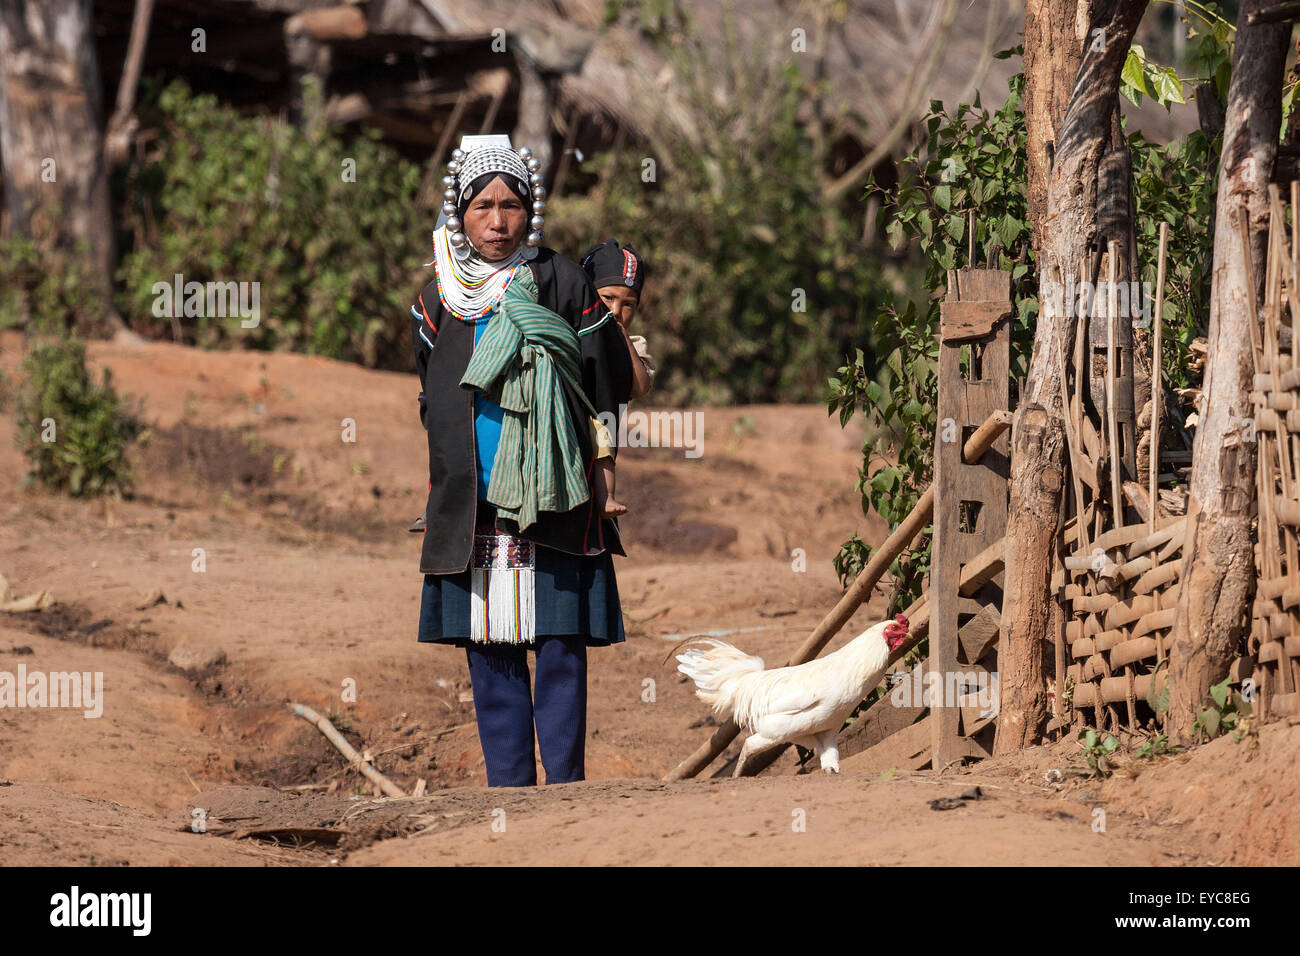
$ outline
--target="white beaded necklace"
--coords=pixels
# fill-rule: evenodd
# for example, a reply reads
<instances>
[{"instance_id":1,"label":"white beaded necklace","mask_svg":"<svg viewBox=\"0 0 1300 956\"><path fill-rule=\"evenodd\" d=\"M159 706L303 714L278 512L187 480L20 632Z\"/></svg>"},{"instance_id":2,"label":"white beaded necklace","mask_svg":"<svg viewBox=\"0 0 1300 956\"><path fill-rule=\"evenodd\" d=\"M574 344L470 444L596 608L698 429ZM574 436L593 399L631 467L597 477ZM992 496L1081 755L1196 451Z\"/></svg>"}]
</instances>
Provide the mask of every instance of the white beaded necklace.
<instances>
[{"instance_id":1,"label":"white beaded necklace","mask_svg":"<svg viewBox=\"0 0 1300 956\"><path fill-rule=\"evenodd\" d=\"M434 257L440 299L444 308L458 318L467 321L473 321L495 310L518 267L536 257L537 249L521 245L509 259L498 262L490 262L484 259L467 243L462 251L451 246L446 226L442 225L433 233Z\"/></svg>"}]
</instances>

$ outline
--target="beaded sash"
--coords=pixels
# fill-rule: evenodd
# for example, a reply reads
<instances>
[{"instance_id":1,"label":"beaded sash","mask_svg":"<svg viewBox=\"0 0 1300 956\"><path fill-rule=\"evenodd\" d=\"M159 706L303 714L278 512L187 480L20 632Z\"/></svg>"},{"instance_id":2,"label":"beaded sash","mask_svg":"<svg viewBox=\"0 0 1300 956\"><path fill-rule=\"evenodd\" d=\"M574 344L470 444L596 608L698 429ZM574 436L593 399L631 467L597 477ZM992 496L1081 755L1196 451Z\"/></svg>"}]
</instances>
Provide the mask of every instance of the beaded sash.
<instances>
[{"instance_id":1,"label":"beaded sash","mask_svg":"<svg viewBox=\"0 0 1300 956\"><path fill-rule=\"evenodd\" d=\"M532 643L535 638L535 543L507 533L494 532L487 534L475 533L471 561L471 606L470 639L482 643Z\"/></svg>"}]
</instances>

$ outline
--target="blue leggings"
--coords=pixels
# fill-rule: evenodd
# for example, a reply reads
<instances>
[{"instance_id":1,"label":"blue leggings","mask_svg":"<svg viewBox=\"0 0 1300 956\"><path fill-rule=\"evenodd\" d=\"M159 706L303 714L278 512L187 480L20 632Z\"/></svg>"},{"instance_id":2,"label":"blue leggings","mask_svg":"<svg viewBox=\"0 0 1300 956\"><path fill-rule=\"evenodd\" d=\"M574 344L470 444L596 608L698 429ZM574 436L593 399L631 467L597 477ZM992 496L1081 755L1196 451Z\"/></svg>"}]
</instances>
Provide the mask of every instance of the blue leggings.
<instances>
[{"instance_id":1,"label":"blue leggings","mask_svg":"<svg viewBox=\"0 0 1300 956\"><path fill-rule=\"evenodd\" d=\"M547 784L579 781L585 778L586 683L587 673L586 638L581 635L538 635L536 647L536 693L530 693L530 678L526 647L518 645L469 643L466 647L480 741L485 759L489 786L536 786L537 780L534 741L534 722Z\"/></svg>"}]
</instances>

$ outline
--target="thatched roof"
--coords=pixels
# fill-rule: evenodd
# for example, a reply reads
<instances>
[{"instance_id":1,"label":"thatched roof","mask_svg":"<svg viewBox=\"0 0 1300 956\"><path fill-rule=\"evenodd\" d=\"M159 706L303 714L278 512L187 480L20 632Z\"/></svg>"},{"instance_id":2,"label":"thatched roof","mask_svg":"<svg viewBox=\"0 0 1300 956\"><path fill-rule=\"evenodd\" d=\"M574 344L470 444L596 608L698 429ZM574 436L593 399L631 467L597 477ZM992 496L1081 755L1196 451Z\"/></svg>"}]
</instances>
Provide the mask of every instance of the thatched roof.
<instances>
[{"instance_id":1,"label":"thatched roof","mask_svg":"<svg viewBox=\"0 0 1300 956\"><path fill-rule=\"evenodd\" d=\"M469 125L494 116L502 129L515 119L514 95L498 96L504 81L517 87L521 66L555 79L553 128L564 130L569 116L597 117L634 135L641 134L652 103L672 108L681 86L661 51L646 36L623 22L605 23L606 0L157 0L145 72L160 65L193 77L222 70L252 79L251 102L277 102L291 72L285 61L281 31L290 16L353 4L364 14L364 35L332 38L341 99L331 116L372 121L398 139L427 150L436 141L462 90L468 89L474 104L464 122ZM934 0L848 0L845 21L825 30L826 76L834 100L861 115L852 132L861 149L869 148L905 107L904 87L913 64L931 49L934 21L944 4ZM1023 20L1020 4L1006 0L961 1L938 68L916 101L922 110L931 98L953 105L981 89L985 103L1000 103L1018 59L992 60L987 54L1019 43ZM818 36L810 7L792 0L715 0L688 5L704 36L722 41L727 9L746 42L811 70ZM135 0L94 0L105 81L116 82ZM1172 117L1157 107L1129 121L1153 138L1165 139L1195 125L1194 108ZM196 21L209 26L209 55L191 55L187 34ZM791 31L805 29L809 53L791 54ZM492 51L491 41L505 30L506 56Z\"/></svg>"}]
</instances>

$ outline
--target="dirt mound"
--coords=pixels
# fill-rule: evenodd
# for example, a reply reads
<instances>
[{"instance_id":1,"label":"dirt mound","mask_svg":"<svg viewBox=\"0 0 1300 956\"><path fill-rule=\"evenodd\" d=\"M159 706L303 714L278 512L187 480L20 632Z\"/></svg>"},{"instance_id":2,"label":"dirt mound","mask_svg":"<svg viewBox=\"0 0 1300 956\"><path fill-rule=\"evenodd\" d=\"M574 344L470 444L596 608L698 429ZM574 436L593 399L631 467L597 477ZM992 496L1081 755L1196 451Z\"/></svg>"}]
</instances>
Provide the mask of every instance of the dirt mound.
<instances>
[{"instance_id":1,"label":"dirt mound","mask_svg":"<svg viewBox=\"0 0 1300 956\"><path fill-rule=\"evenodd\" d=\"M1187 752L1158 758L1145 767L1126 766L1101 791L1116 804L1157 824L1181 825L1196 831L1205 840L1211 863L1227 865L1256 866L1300 866L1300 722L1292 717L1289 722L1268 724L1239 742L1229 735ZM1125 779L1139 769L1136 779ZM1234 781L1225 789L1224 781Z\"/></svg>"},{"instance_id":2,"label":"dirt mound","mask_svg":"<svg viewBox=\"0 0 1300 956\"><path fill-rule=\"evenodd\" d=\"M4 846L4 865L15 866L73 865L78 866L178 866L185 865L250 866L299 864L305 862L301 853L252 842L236 842L190 831L118 802L93 798L58 787L0 780L0 846Z\"/></svg>"}]
</instances>

